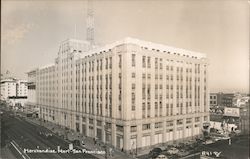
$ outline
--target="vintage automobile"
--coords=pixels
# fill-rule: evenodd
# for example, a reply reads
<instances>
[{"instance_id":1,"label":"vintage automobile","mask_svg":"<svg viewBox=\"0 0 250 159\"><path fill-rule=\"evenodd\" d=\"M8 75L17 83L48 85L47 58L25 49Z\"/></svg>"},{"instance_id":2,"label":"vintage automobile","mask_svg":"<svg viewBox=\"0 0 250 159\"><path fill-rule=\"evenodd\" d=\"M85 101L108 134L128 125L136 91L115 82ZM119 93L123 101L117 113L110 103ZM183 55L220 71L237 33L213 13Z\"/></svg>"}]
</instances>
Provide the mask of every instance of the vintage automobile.
<instances>
[{"instance_id":1,"label":"vintage automobile","mask_svg":"<svg viewBox=\"0 0 250 159\"><path fill-rule=\"evenodd\" d=\"M179 151L177 148L173 147L171 148L167 151L168 154L173 155L178 153Z\"/></svg>"},{"instance_id":2,"label":"vintage automobile","mask_svg":"<svg viewBox=\"0 0 250 159\"><path fill-rule=\"evenodd\" d=\"M155 158L159 155L161 155L159 154L163 151L162 150L161 148L155 148L151 150L148 155L150 159L151 158Z\"/></svg>"}]
</instances>

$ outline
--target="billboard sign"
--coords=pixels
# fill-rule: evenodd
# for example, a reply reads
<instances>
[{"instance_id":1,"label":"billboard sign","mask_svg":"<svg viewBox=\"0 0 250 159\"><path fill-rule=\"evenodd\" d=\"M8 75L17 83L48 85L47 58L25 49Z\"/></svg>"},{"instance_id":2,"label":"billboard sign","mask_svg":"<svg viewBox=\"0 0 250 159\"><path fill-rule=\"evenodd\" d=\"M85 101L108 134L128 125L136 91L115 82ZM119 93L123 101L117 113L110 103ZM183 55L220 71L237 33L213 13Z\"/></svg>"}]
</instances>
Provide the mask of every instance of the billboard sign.
<instances>
[{"instance_id":1,"label":"billboard sign","mask_svg":"<svg viewBox=\"0 0 250 159\"><path fill-rule=\"evenodd\" d=\"M237 108L225 107L224 110L224 116L240 117L239 108Z\"/></svg>"}]
</instances>

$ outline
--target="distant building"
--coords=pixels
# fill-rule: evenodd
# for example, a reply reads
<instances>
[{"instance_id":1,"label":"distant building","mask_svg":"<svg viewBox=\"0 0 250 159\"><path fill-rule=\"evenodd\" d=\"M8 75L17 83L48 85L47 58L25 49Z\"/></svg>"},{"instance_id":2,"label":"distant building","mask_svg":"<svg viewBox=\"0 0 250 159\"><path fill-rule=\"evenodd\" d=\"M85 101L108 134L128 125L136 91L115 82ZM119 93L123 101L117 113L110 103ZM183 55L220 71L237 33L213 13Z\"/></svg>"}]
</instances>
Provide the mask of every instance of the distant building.
<instances>
[{"instance_id":1,"label":"distant building","mask_svg":"<svg viewBox=\"0 0 250 159\"><path fill-rule=\"evenodd\" d=\"M1 80L1 100L3 100L9 103L11 105L9 106L14 106L18 105L20 106L24 106L24 104L27 100L27 81L25 80L20 80L13 78L6 78Z\"/></svg>"},{"instance_id":2,"label":"distant building","mask_svg":"<svg viewBox=\"0 0 250 159\"><path fill-rule=\"evenodd\" d=\"M35 107L39 107L39 117L44 120L49 121L68 128L82 134L93 138L97 138L106 144L110 144L117 148L126 151L150 148L153 146L176 142L202 135L203 124L209 122L209 105L208 72L208 62L205 54L198 53L190 51L130 38L127 38L98 49L89 50L89 44L80 40L70 39L61 43L58 54L54 64L42 67L28 72L28 93L29 105Z\"/></svg>"},{"instance_id":3,"label":"distant building","mask_svg":"<svg viewBox=\"0 0 250 159\"><path fill-rule=\"evenodd\" d=\"M36 84L37 86L37 79L38 81L37 77L38 69L33 69L35 70L32 70L27 73L28 75L28 101L26 103L26 111L28 112L30 112L35 113L38 117L38 115L40 111L40 109L37 103L37 92L36 88L37 90Z\"/></svg>"},{"instance_id":4,"label":"distant building","mask_svg":"<svg viewBox=\"0 0 250 159\"><path fill-rule=\"evenodd\" d=\"M232 93L218 93L217 96L217 102L219 106L225 106L229 107L233 106L233 102L234 94Z\"/></svg>"},{"instance_id":5,"label":"distant building","mask_svg":"<svg viewBox=\"0 0 250 159\"><path fill-rule=\"evenodd\" d=\"M233 127L241 130L242 133L245 134L249 133L249 102L243 107L235 107L237 106L231 107L224 107L224 109L223 114L213 113L210 114L210 118L211 128L215 128L219 130L224 129L224 130L228 130L230 132L232 128ZM221 129L220 126L220 122L221 124Z\"/></svg>"},{"instance_id":6,"label":"distant building","mask_svg":"<svg viewBox=\"0 0 250 159\"><path fill-rule=\"evenodd\" d=\"M27 97L27 91L28 93L27 88L28 88L27 85L27 80L16 80L16 96L19 97Z\"/></svg>"},{"instance_id":7,"label":"distant building","mask_svg":"<svg viewBox=\"0 0 250 159\"><path fill-rule=\"evenodd\" d=\"M16 79L12 78L8 78L6 79L2 79L0 83L1 83L0 88L1 86L1 100L7 100L8 98L9 97L16 96L17 92L16 89L17 91L16 87L17 87Z\"/></svg>"},{"instance_id":8,"label":"distant building","mask_svg":"<svg viewBox=\"0 0 250 159\"><path fill-rule=\"evenodd\" d=\"M210 101L210 106L217 106L218 104L217 94L215 93L210 93L210 99L209 97Z\"/></svg>"},{"instance_id":9,"label":"distant building","mask_svg":"<svg viewBox=\"0 0 250 159\"><path fill-rule=\"evenodd\" d=\"M235 97L233 101L233 105L239 107L245 107L245 105L249 102L250 98L249 96L241 96L239 97Z\"/></svg>"},{"instance_id":10,"label":"distant building","mask_svg":"<svg viewBox=\"0 0 250 159\"><path fill-rule=\"evenodd\" d=\"M9 97L7 101L10 106L19 108L24 107L26 102L27 102L27 96L18 96L20 97L16 96L13 96Z\"/></svg>"},{"instance_id":11,"label":"distant building","mask_svg":"<svg viewBox=\"0 0 250 159\"><path fill-rule=\"evenodd\" d=\"M249 134L249 126L250 128L249 119L249 112L250 114L249 109L250 106L249 101L248 101L245 106L240 108L240 129L243 134Z\"/></svg>"},{"instance_id":12,"label":"distant building","mask_svg":"<svg viewBox=\"0 0 250 159\"><path fill-rule=\"evenodd\" d=\"M221 93L210 93L210 98L208 99L210 99L209 103L210 101L210 106L224 106L222 107L226 106L229 107L233 106L234 94L232 93L225 93L219 92Z\"/></svg>"}]
</instances>

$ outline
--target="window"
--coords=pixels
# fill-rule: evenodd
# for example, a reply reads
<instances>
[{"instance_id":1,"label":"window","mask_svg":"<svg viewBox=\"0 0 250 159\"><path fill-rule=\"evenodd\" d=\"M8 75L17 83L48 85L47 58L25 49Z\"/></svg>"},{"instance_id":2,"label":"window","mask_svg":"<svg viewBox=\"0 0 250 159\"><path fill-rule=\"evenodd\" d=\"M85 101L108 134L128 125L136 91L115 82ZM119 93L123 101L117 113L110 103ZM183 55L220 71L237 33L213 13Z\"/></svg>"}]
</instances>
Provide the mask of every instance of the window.
<instances>
[{"instance_id":1,"label":"window","mask_svg":"<svg viewBox=\"0 0 250 159\"><path fill-rule=\"evenodd\" d=\"M109 61L110 59L109 63L109 67L111 70L112 66L112 57L110 57Z\"/></svg>"},{"instance_id":2,"label":"window","mask_svg":"<svg viewBox=\"0 0 250 159\"><path fill-rule=\"evenodd\" d=\"M147 63L148 68L151 68L151 61L150 56L149 58L148 56Z\"/></svg>"},{"instance_id":3,"label":"window","mask_svg":"<svg viewBox=\"0 0 250 159\"><path fill-rule=\"evenodd\" d=\"M147 74L148 79L152 78L151 77L151 74Z\"/></svg>"},{"instance_id":4,"label":"window","mask_svg":"<svg viewBox=\"0 0 250 159\"><path fill-rule=\"evenodd\" d=\"M135 90L136 85L134 84L136 83L132 83L132 90Z\"/></svg>"},{"instance_id":5,"label":"window","mask_svg":"<svg viewBox=\"0 0 250 159\"><path fill-rule=\"evenodd\" d=\"M200 121L200 117L196 117L195 120L195 122L199 122Z\"/></svg>"},{"instance_id":6,"label":"window","mask_svg":"<svg viewBox=\"0 0 250 159\"><path fill-rule=\"evenodd\" d=\"M188 124L192 122L192 118L187 118L186 121L187 125Z\"/></svg>"},{"instance_id":7,"label":"window","mask_svg":"<svg viewBox=\"0 0 250 159\"><path fill-rule=\"evenodd\" d=\"M163 66L162 65L162 59L160 59L160 68L161 70Z\"/></svg>"},{"instance_id":8,"label":"window","mask_svg":"<svg viewBox=\"0 0 250 159\"><path fill-rule=\"evenodd\" d=\"M146 85L144 83L142 86L142 98L145 99L146 97Z\"/></svg>"},{"instance_id":9,"label":"window","mask_svg":"<svg viewBox=\"0 0 250 159\"><path fill-rule=\"evenodd\" d=\"M132 96L132 106L131 110L134 111L135 111L135 93L133 91Z\"/></svg>"},{"instance_id":10,"label":"window","mask_svg":"<svg viewBox=\"0 0 250 159\"><path fill-rule=\"evenodd\" d=\"M167 127L173 126L173 121L167 121L166 124Z\"/></svg>"},{"instance_id":11,"label":"window","mask_svg":"<svg viewBox=\"0 0 250 159\"><path fill-rule=\"evenodd\" d=\"M99 120L97 120L97 126L101 126L102 122Z\"/></svg>"},{"instance_id":12,"label":"window","mask_svg":"<svg viewBox=\"0 0 250 159\"><path fill-rule=\"evenodd\" d=\"M144 56L143 55L142 60L143 68L147 67L146 66L146 57Z\"/></svg>"},{"instance_id":13,"label":"window","mask_svg":"<svg viewBox=\"0 0 250 159\"><path fill-rule=\"evenodd\" d=\"M135 62L136 64L135 58L135 54L132 54L132 67L135 67Z\"/></svg>"},{"instance_id":14,"label":"window","mask_svg":"<svg viewBox=\"0 0 250 159\"><path fill-rule=\"evenodd\" d=\"M182 125L183 123L183 119L179 119L178 121L177 119L177 125Z\"/></svg>"},{"instance_id":15,"label":"window","mask_svg":"<svg viewBox=\"0 0 250 159\"><path fill-rule=\"evenodd\" d=\"M93 119L89 119L89 124L93 124Z\"/></svg>"},{"instance_id":16,"label":"window","mask_svg":"<svg viewBox=\"0 0 250 159\"><path fill-rule=\"evenodd\" d=\"M100 70L102 70L102 58L100 61Z\"/></svg>"},{"instance_id":17,"label":"window","mask_svg":"<svg viewBox=\"0 0 250 159\"><path fill-rule=\"evenodd\" d=\"M106 63L105 68L108 69L108 58L104 59L106 60Z\"/></svg>"},{"instance_id":18,"label":"window","mask_svg":"<svg viewBox=\"0 0 250 159\"><path fill-rule=\"evenodd\" d=\"M158 69L158 58L155 58L155 69Z\"/></svg>"},{"instance_id":19,"label":"window","mask_svg":"<svg viewBox=\"0 0 250 159\"><path fill-rule=\"evenodd\" d=\"M137 126L131 126L130 128L130 132L136 132L137 130Z\"/></svg>"},{"instance_id":20,"label":"window","mask_svg":"<svg viewBox=\"0 0 250 159\"><path fill-rule=\"evenodd\" d=\"M135 79L136 75L133 71L132 76L133 79L134 77Z\"/></svg>"},{"instance_id":21,"label":"window","mask_svg":"<svg viewBox=\"0 0 250 159\"><path fill-rule=\"evenodd\" d=\"M107 130L108 129L111 129L111 123L106 122L105 126Z\"/></svg>"},{"instance_id":22,"label":"window","mask_svg":"<svg viewBox=\"0 0 250 159\"><path fill-rule=\"evenodd\" d=\"M155 128L162 128L162 122L158 122L156 123L155 124Z\"/></svg>"},{"instance_id":23,"label":"window","mask_svg":"<svg viewBox=\"0 0 250 159\"><path fill-rule=\"evenodd\" d=\"M169 70L169 66L167 64L166 69L167 70Z\"/></svg>"},{"instance_id":24,"label":"window","mask_svg":"<svg viewBox=\"0 0 250 159\"><path fill-rule=\"evenodd\" d=\"M155 79L158 79L158 74L155 74Z\"/></svg>"},{"instance_id":25,"label":"window","mask_svg":"<svg viewBox=\"0 0 250 159\"><path fill-rule=\"evenodd\" d=\"M122 66L122 58L120 54L119 56L119 68L123 67Z\"/></svg>"},{"instance_id":26,"label":"window","mask_svg":"<svg viewBox=\"0 0 250 159\"><path fill-rule=\"evenodd\" d=\"M92 61L92 72L94 72L94 61Z\"/></svg>"},{"instance_id":27,"label":"window","mask_svg":"<svg viewBox=\"0 0 250 159\"><path fill-rule=\"evenodd\" d=\"M76 120L79 120L79 115L76 115Z\"/></svg>"},{"instance_id":28,"label":"window","mask_svg":"<svg viewBox=\"0 0 250 159\"><path fill-rule=\"evenodd\" d=\"M123 132L123 126L119 125L116 125L116 131L121 132Z\"/></svg>"},{"instance_id":29,"label":"window","mask_svg":"<svg viewBox=\"0 0 250 159\"><path fill-rule=\"evenodd\" d=\"M143 110L147 109L146 108L145 109L146 105L145 103L142 103L142 110Z\"/></svg>"},{"instance_id":30,"label":"window","mask_svg":"<svg viewBox=\"0 0 250 159\"><path fill-rule=\"evenodd\" d=\"M206 116L204 116L204 121L207 121L208 119L208 117Z\"/></svg>"},{"instance_id":31,"label":"window","mask_svg":"<svg viewBox=\"0 0 250 159\"><path fill-rule=\"evenodd\" d=\"M149 130L150 128L150 124L143 124L142 126L142 130Z\"/></svg>"}]
</instances>

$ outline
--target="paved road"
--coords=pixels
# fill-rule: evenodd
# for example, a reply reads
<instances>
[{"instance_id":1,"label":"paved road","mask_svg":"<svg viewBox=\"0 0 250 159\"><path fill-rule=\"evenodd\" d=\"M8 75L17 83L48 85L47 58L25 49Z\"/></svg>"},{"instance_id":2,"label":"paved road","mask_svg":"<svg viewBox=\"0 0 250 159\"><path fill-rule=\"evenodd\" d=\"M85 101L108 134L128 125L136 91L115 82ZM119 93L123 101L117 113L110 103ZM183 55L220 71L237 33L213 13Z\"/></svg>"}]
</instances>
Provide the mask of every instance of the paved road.
<instances>
[{"instance_id":1,"label":"paved road","mask_svg":"<svg viewBox=\"0 0 250 159\"><path fill-rule=\"evenodd\" d=\"M199 153L203 152L212 153L220 153L220 155L219 156L224 159L249 159L249 136L245 136L237 136L233 137L231 141L231 145L229 145L229 141L228 140L224 140L218 141L212 144L204 145L198 145L192 150L194 150L193 153ZM200 158L199 154L198 156L184 157L182 158L189 159L193 159ZM147 159L151 158L147 155L143 155L138 158L142 159ZM173 159L178 159L181 157L175 156L168 156L168 158Z\"/></svg>"},{"instance_id":2,"label":"paved road","mask_svg":"<svg viewBox=\"0 0 250 159\"><path fill-rule=\"evenodd\" d=\"M214 152L214 151L221 152L221 154L224 158L229 159L249 159L249 137L247 136L239 136L241 137L236 137L232 138L231 143L231 145L227 144L230 142L228 140L224 140L218 141L215 143L207 145L203 145L199 147L199 150L203 151L207 151Z\"/></svg>"},{"instance_id":3,"label":"paved road","mask_svg":"<svg viewBox=\"0 0 250 159\"><path fill-rule=\"evenodd\" d=\"M10 149L17 158L21 158L20 154L17 151L15 147L20 148L19 150L23 151L25 148L28 149L38 149L43 150L48 149L53 150L57 150L57 146L60 146L62 150L63 149L67 150L69 147L68 148L68 143L66 142L62 139L58 137L54 136L50 138L46 138L38 134L38 128L39 126L26 122L25 119L17 117L10 116L7 112L3 112L5 113L1 116L3 119L5 127L4 133L7 134L9 142L11 142L10 146ZM54 158L70 158L74 159L79 158L90 159L97 158L89 154L83 153L72 154L74 153L27 153L28 156L33 159L34 158L47 158L45 159ZM15 146L12 145L14 144Z\"/></svg>"}]
</instances>

